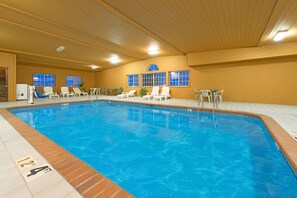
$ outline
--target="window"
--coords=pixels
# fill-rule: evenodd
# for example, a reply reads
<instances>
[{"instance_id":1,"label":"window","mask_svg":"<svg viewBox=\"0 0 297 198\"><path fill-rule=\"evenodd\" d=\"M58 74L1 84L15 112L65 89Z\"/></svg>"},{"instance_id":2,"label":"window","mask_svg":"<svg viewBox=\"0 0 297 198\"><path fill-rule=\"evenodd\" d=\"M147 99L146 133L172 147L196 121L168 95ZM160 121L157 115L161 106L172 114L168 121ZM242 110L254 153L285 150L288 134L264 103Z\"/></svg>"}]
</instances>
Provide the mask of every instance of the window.
<instances>
[{"instance_id":1,"label":"window","mask_svg":"<svg viewBox=\"0 0 297 198\"><path fill-rule=\"evenodd\" d=\"M137 74L135 75L128 75L127 77L128 87L134 87L139 86L139 75Z\"/></svg>"},{"instance_id":2,"label":"window","mask_svg":"<svg viewBox=\"0 0 297 198\"><path fill-rule=\"evenodd\" d=\"M158 71L159 69L157 65L155 64L151 64L150 66L149 64L147 71Z\"/></svg>"},{"instance_id":3,"label":"window","mask_svg":"<svg viewBox=\"0 0 297 198\"><path fill-rule=\"evenodd\" d=\"M81 77L79 76L66 76L66 86L69 87L76 87L80 85L81 83Z\"/></svg>"},{"instance_id":4,"label":"window","mask_svg":"<svg viewBox=\"0 0 297 198\"><path fill-rule=\"evenodd\" d=\"M161 72L161 73L143 74L142 75L142 86L162 86L166 84L166 74L165 72Z\"/></svg>"},{"instance_id":5,"label":"window","mask_svg":"<svg viewBox=\"0 0 297 198\"><path fill-rule=\"evenodd\" d=\"M186 71L177 71L169 72L169 79L170 77L169 82L170 80L169 85L172 86L189 86L189 71L185 70Z\"/></svg>"},{"instance_id":6,"label":"window","mask_svg":"<svg viewBox=\"0 0 297 198\"><path fill-rule=\"evenodd\" d=\"M55 75L53 74L39 74L35 73L37 74L33 74L33 82L34 86L44 86L42 87L47 86L54 87L55 85Z\"/></svg>"}]
</instances>

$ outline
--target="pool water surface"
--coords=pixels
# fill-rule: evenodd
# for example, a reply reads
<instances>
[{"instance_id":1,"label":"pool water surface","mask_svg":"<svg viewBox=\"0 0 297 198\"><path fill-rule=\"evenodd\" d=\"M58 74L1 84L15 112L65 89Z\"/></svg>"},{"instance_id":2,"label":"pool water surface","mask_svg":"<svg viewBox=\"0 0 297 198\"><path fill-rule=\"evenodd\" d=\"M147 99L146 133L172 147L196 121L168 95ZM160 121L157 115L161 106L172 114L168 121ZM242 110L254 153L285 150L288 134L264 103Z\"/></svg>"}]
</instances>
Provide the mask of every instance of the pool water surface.
<instances>
[{"instance_id":1,"label":"pool water surface","mask_svg":"<svg viewBox=\"0 0 297 198\"><path fill-rule=\"evenodd\" d=\"M297 179L271 137L264 125L259 119L245 116L217 113L213 114L209 112L189 111L185 109L181 109L102 101L97 101L30 108L16 109L10 110L11 112L61 146L137 197L257 197L297 197Z\"/></svg>"}]
</instances>

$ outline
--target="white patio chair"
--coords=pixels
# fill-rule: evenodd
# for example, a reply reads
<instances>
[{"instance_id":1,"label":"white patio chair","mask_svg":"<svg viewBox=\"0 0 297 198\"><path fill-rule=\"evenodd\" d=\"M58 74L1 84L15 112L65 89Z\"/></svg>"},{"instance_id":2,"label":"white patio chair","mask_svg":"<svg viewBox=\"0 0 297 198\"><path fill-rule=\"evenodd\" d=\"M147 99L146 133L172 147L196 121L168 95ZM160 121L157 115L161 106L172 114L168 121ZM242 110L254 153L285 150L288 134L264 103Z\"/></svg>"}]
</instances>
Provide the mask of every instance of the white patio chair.
<instances>
[{"instance_id":1,"label":"white patio chair","mask_svg":"<svg viewBox=\"0 0 297 198\"><path fill-rule=\"evenodd\" d=\"M199 90L199 99L201 102L205 99L203 98L207 98L209 103L210 104L212 100L212 92L209 90Z\"/></svg>"},{"instance_id":2,"label":"white patio chair","mask_svg":"<svg viewBox=\"0 0 297 198\"><path fill-rule=\"evenodd\" d=\"M216 91L214 94L216 98L217 97L218 98L220 103L222 103L223 99L222 98L224 91L225 90L218 90L220 91Z\"/></svg>"},{"instance_id":3,"label":"white patio chair","mask_svg":"<svg viewBox=\"0 0 297 198\"><path fill-rule=\"evenodd\" d=\"M155 95L156 97L159 93L159 87L154 87L153 86L152 91L151 93L147 93L147 95L143 96L143 99L148 99L149 100L154 98Z\"/></svg>"},{"instance_id":4,"label":"white patio chair","mask_svg":"<svg viewBox=\"0 0 297 198\"><path fill-rule=\"evenodd\" d=\"M57 92L53 92L53 88L51 87L44 87L44 95L47 95L50 99L53 98L59 98L59 96Z\"/></svg>"}]
</instances>

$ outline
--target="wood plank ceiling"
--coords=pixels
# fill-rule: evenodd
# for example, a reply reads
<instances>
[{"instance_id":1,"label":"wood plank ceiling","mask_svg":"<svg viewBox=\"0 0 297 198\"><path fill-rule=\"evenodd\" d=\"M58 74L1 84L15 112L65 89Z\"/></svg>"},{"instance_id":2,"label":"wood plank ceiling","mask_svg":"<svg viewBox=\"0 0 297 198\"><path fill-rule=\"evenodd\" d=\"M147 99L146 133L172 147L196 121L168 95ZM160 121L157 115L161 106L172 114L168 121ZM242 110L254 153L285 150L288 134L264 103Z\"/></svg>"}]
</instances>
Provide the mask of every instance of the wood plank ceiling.
<instances>
[{"instance_id":1,"label":"wood plank ceiling","mask_svg":"<svg viewBox=\"0 0 297 198\"><path fill-rule=\"evenodd\" d=\"M186 54L190 52L197 52L224 49L254 47L272 44L272 38L279 30L289 30L290 36L283 42L297 42L297 36L296 32L297 26L297 0L291 0L169 0L41 0L0 0L0 51L17 54L18 64L24 64L40 66L48 66L65 67L91 70L91 65L100 66L99 70L147 59L151 57L147 52L150 46L158 46L161 52L156 56L179 55ZM119 56L121 62L114 65L109 62L109 58L114 55ZM61 45L66 47L65 51L59 53L54 50Z\"/></svg>"}]
</instances>

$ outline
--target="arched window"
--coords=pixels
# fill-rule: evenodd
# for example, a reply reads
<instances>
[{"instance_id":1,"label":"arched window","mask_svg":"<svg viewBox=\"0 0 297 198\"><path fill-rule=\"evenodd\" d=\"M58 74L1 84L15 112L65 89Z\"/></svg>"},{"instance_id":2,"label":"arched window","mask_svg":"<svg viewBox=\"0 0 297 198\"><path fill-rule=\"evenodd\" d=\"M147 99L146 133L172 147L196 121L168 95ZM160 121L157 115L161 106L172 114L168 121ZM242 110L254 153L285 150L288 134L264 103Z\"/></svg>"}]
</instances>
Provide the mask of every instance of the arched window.
<instances>
[{"instance_id":1,"label":"arched window","mask_svg":"<svg viewBox=\"0 0 297 198\"><path fill-rule=\"evenodd\" d=\"M155 64L151 64L150 66L149 64L147 71L158 71L159 69L157 65Z\"/></svg>"}]
</instances>

